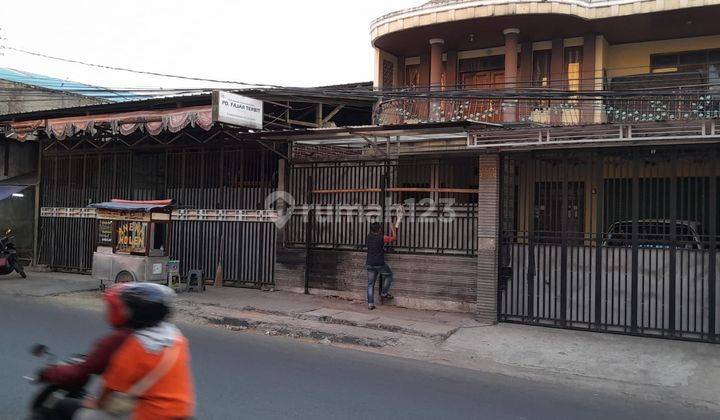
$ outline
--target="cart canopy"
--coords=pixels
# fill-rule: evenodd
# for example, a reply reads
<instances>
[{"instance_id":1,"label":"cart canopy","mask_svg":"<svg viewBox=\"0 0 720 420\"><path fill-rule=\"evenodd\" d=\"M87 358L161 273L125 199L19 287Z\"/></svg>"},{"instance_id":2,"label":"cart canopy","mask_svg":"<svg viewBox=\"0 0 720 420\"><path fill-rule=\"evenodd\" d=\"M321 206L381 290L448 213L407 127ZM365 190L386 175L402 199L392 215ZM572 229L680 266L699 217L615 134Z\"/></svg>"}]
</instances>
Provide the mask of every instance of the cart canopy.
<instances>
[{"instance_id":1,"label":"cart canopy","mask_svg":"<svg viewBox=\"0 0 720 420\"><path fill-rule=\"evenodd\" d=\"M170 211L174 204L174 200L170 199L166 200L137 201L114 199L108 202L95 203L89 204L89 207L98 209L116 211L141 212Z\"/></svg>"}]
</instances>

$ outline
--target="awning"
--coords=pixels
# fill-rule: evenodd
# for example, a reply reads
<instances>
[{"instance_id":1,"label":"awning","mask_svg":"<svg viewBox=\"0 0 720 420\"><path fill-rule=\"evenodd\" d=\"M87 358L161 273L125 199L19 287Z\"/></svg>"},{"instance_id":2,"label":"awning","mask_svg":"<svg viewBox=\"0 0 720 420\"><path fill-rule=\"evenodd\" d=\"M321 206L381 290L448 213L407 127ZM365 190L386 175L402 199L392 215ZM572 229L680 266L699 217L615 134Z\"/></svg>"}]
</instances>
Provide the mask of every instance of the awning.
<instances>
[{"instance_id":1,"label":"awning","mask_svg":"<svg viewBox=\"0 0 720 420\"><path fill-rule=\"evenodd\" d=\"M10 123L10 131L6 136L20 141L37 139L37 131L43 128L49 137L53 137L62 140L80 133L95 134L99 126L108 130L113 134L129 135L138 130L146 132L152 135L156 135L166 130L173 133L179 132L189 125L193 127L199 127L207 131L213 126L211 105L204 106L190 107L152 111L140 111L86 116L15 122Z\"/></svg>"},{"instance_id":2,"label":"awning","mask_svg":"<svg viewBox=\"0 0 720 420\"><path fill-rule=\"evenodd\" d=\"M143 212L162 211L166 211L171 210L174 204L174 200L135 201L114 199L110 202L92 203L87 207L105 210L118 211L125 211L132 212L139 211Z\"/></svg>"}]
</instances>

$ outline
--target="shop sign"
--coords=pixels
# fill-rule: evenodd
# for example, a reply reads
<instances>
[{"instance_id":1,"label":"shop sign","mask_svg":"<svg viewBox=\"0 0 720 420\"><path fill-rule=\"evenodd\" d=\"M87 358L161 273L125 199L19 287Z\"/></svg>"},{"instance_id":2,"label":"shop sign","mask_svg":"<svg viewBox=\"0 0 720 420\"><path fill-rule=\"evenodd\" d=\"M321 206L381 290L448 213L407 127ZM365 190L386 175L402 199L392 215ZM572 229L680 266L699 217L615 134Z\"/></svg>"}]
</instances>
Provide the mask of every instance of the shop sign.
<instances>
[{"instance_id":1,"label":"shop sign","mask_svg":"<svg viewBox=\"0 0 720 420\"><path fill-rule=\"evenodd\" d=\"M214 91L212 97L212 113L213 121L259 130L263 128L263 101L223 91Z\"/></svg>"},{"instance_id":2,"label":"shop sign","mask_svg":"<svg viewBox=\"0 0 720 420\"><path fill-rule=\"evenodd\" d=\"M146 223L133 221L124 221L122 222L118 222L117 235L116 252L127 253L145 253L146 249L145 233L146 229Z\"/></svg>"}]
</instances>

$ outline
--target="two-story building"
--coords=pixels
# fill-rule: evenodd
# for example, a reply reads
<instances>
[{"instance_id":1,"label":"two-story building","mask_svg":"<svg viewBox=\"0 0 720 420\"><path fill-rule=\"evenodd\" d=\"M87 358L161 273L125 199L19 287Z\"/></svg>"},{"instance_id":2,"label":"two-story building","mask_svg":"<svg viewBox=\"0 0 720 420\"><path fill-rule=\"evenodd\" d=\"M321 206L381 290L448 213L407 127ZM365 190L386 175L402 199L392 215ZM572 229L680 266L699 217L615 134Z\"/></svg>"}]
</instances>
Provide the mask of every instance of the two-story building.
<instances>
[{"instance_id":1,"label":"two-story building","mask_svg":"<svg viewBox=\"0 0 720 420\"><path fill-rule=\"evenodd\" d=\"M365 226L354 213L339 213L335 209L354 204L380 204L390 209L412 198L413 217L403 222L399 241L388 258L396 273L396 294L399 304L474 311L480 319L713 341L720 331L718 252L718 210L720 86L720 1L608 0L503 1L469 0L465 1L431 1L414 8L392 12L371 22L371 38L375 52L375 90L381 97L374 109L374 126L304 134L306 141L331 142L336 153L329 159L298 157L293 167L297 197L323 205L324 218L316 218L309 241L300 225L291 222L286 246L310 249L311 257L278 256L277 283L298 286L301 278L300 262L306 261L309 286L340 293L363 293L362 251Z\"/></svg>"},{"instance_id":2,"label":"two-story building","mask_svg":"<svg viewBox=\"0 0 720 420\"><path fill-rule=\"evenodd\" d=\"M471 0L435 1L382 16L371 24L372 44L376 50L375 89L354 85L301 90L281 89L242 93L265 101L265 130L251 132L212 121L209 95L87 107L1 117L7 135L34 135L41 144L41 199L38 260L57 269L88 270L97 230L92 222L67 217L71 209L111 198L174 198L183 209L173 228L171 255L181 261L181 270L196 268L211 279L218 261L223 261L226 284L282 289L364 298L367 279L364 264L365 237L371 221L394 221L403 212L399 238L386 257L395 272L395 305L472 312L478 319L717 342L720 335L718 240L719 225L720 135L720 72L720 0L571 0L537 1ZM277 204L279 227L245 218Z\"/></svg>"}]
</instances>

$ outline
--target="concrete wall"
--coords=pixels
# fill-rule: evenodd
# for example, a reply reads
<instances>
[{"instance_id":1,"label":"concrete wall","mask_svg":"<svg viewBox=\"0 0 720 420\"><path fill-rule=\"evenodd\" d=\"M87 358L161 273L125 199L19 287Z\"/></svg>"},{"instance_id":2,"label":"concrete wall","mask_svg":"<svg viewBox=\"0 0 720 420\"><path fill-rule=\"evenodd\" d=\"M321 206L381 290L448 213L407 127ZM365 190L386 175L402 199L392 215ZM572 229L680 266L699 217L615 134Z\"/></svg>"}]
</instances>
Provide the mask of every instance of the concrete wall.
<instances>
[{"instance_id":1,"label":"concrete wall","mask_svg":"<svg viewBox=\"0 0 720 420\"><path fill-rule=\"evenodd\" d=\"M0 80L0 89L10 89L7 101L0 101L0 115L28 112L43 110L64 108L105 103L106 101L68 93L38 88L17 83Z\"/></svg>"},{"instance_id":2,"label":"concrete wall","mask_svg":"<svg viewBox=\"0 0 720 420\"><path fill-rule=\"evenodd\" d=\"M607 47L607 60L605 66L608 77L615 77L649 73L650 59L650 54L681 52L699 50L716 49L720 48L720 35L699 37L648 42L611 45Z\"/></svg>"},{"instance_id":3,"label":"concrete wall","mask_svg":"<svg viewBox=\"0 0 720 420\"><path fill-rule=\"evenodd\" d=\"M25 197L11 197L0 201L0 233L10 227L16 235L14 242L21 255L28 256L32 253L34 233L35 186L31 186L22 191ZM0 139L0 180L6 179L32 172L37 169L37 143L33 142L22 143L12 140Z\"/></svg>"},{"instance_id":4,"label":"concrete wall","mask_svg":"<svg viewBox=\"0 0 720 420\"><path fill-rule=\"evenodd\" d=\"M20 198L12 197L4 200L0 200L0 233L4 233L6 229L11 228L15 237L13 241L19 253L22 257L29 257L32 255L34 235L34 207L35 187L28 187L23 191L24 197Z\"/></svg>"},{"instance_id":5,"label":"concrete wall","mask_svg":"<svg viewBox=\"0 0 720 420\"><path fill-rule=\"evenodd\" d=\"M394 274L394 281L391 292L395 297L394 304L405 307L439 310L470 312L475 311L477 275L476 257L406 254L386 254L386 260ZM365 252L325 250L312 250L310 262L311 273L309 285L312 293L350 298L361 300L366 300L367 274L365 268ZM275 284L277 289L301 292L304 286L305 261L305 250L278 247L275 266ZM376 296L378 292L379 283L376 283Z\"/></svg>"}]
</instances>

